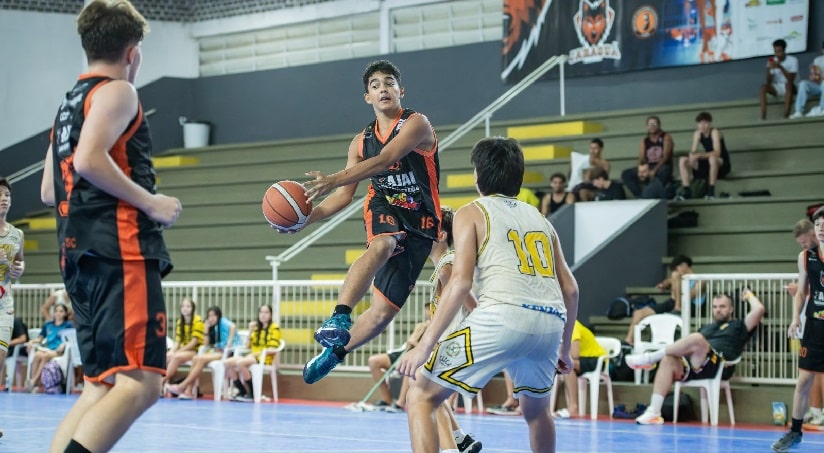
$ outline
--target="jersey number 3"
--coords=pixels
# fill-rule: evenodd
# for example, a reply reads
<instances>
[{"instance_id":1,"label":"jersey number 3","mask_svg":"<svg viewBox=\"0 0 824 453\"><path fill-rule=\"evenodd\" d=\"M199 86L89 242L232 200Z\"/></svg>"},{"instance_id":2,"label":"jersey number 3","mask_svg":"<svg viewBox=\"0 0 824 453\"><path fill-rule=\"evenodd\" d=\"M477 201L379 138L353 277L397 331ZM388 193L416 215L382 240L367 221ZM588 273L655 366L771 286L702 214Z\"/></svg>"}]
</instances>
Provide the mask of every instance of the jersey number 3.
<instances>
[{"instance_id":1,"label":"jersey number 3","mask_svg":"<svg viewBox=\"0 0 824 453\"><path fill-rule=\"evenodd\" d=\"M550 239L546 233L542 231L533 231L525 233L523 236L516 230L509 230L507 234L508 239L513 245L519 261L518 271L523 274L554 278L555 276L553 258L550 243Z\"/></svg>"}]
</instances>

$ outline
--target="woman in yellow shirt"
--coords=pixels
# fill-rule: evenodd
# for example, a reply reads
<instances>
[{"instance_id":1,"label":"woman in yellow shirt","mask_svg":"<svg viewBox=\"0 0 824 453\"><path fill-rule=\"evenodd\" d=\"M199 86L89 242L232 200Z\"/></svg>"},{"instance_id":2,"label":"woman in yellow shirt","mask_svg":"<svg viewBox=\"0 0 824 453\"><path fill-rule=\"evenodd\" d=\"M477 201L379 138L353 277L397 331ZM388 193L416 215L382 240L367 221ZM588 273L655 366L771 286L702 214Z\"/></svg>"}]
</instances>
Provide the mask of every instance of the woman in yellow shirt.
<instances>
[{"instance_id":1,"label":"woman in yellow shirt","mask_svg":"<svg viewBox=\"0 0 824 453\"><path fill-rule=\"evenodd\" d=\"M175 324L175 338L173 346L167 353L167 372L161 383L164 385L174 377L180 365L189 361L196 355L199 348L203 343L205 329L203 320L199 315L195 314L196 304L190 297L184 297L181 302L180 311L180 315Z\"/></svg>"},{"instance_id":2,"label":"woman in yellow shirt","mask_svg":"<svg viewBox=\"0 0 824 453\"><path fill-rule=\"evenodd\" d=\"M250 333L247 347L252 351L244 355L235 355L225 360L226 375L234 384L240 392L232 399L239 401L253 401L253 392L251 384L251 374L248 367L259 362L263 350L276 348L280 345L281 335L279 326L272 322L272 309L270 305L264 305L259 308L258 320L250 323ZM273 363L274 355L268 354L264 361L267 365Z\"/></svg>"}]
</instances>

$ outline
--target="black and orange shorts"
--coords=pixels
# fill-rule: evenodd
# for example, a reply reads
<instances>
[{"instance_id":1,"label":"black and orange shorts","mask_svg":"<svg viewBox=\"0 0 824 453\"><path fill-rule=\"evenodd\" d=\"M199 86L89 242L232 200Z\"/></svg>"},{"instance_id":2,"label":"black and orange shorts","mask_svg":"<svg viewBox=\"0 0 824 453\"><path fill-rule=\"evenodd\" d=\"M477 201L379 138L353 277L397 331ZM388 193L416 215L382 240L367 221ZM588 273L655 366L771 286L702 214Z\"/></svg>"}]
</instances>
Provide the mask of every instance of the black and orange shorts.
<instances>
[{"instance_id":1,"label":"black and orange shorts","mask_svg":"<svg viewBox=\"0 0 824 453\"><path fill-rule=\"evenodd\" d=\"M85 254L73 260L68 258L64 269L64 283L73 303L78 342L85 377L87 381L112 383L116 373L133 370L145 370L165 374L166 364L166 320L165 305L161 284L161 274L158 260L132 261L123 261Z\"/></svg>"}]
</instances>

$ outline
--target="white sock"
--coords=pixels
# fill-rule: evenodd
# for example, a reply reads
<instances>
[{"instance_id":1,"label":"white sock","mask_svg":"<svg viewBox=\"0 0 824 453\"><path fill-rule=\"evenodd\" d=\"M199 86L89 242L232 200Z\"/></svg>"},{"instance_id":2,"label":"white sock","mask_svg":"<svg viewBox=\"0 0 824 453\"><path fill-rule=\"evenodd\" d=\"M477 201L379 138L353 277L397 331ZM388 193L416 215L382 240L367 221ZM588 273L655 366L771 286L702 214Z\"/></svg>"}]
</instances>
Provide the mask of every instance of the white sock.
<instances>
[{"instance_id":1,"label":"white sock","mask_svg":"<svg viewBox=\"0 0 824 453\"><path fill-rule=\"evenodd\" d=\"M665 349L661 349L649 353L649 357L650 357L652 363L656 363L661 361L666 355Z\"/></svg>"},{"instance_id":2,"label":"white sock","mask_svg":"<svg viewBox=\"0 0 824 453\"><path fill-rule=\"evenodd\" d=\"M464 440L465 434L462 429L459 428L453 432L453 436L456 441L456 443L460 443Z\"/></svg>"},{"instance_id":3,"label":"white sock","mask_svg":"<svg viewBox=\"0 0 824 453\"><path fill-rule=\"evenodd\" d=\"M812 407L810 407L810 411L813 416L818 416L822 414L822 408Z\"/></svg>"},{"instance_id":4,"label":"white sock","mask_svg":"<svg viewBox=\"0 0 824 453\"><path fill-rule=\"evenodd\" d=\"M650 406L646 409L656 415L660 415L664 400L665 396L653 393L651 397L651 401Z\"/></svg>"},{"instance_id":5,"label":"white sock","mask_svg":"<svg viewBox=\"0 0 824 453\"><path fill-rule=\"evenodd\" d=\"M459 453L461 452L457 449L450 449L446 450L441 450L442 453Z\"/></svg>"}]
</instances>

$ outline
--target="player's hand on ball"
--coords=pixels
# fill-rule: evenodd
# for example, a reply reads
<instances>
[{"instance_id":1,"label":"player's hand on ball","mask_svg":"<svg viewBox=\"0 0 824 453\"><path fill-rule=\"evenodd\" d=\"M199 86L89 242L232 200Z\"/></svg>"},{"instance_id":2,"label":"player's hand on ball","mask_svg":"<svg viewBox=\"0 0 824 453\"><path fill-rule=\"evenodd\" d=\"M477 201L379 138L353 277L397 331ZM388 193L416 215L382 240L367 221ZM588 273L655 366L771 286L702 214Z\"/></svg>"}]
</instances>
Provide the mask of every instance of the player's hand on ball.
<instances>
[{"instance_id":1,"label":"player's hand on ball","mask_svg":"<svg viewBox=\"0 0 824 453\"><path fill-rule=\"evenodd\" d=\"M270 223L271 228L281 234L294 234L302 230L303 225L301 224L296 225L289 228L286 228L276 225Z\"/></svg>"},{"instance_id":2,"label":"player's hand on ball","mask_svg":"<svg viewBox=\"0 0 824 453\"><path fill-rule=\"evenodd\" d=\"M150 218L165 227L171 227L176 221L182 210L182 204L177 198L155 193L153 202L150 208L146 213Z\"/></svg>"},{"instance_id":3,"label":"player's hand on ball","mask_svg":"<svg viewBox=\"0 0 824 453\"><path fill-rule=\"evenodd\" d=\"M336 187L333 183L331 176L325 175L319 171L311 171L306 173L306 176L314 177L315 179L304 182L303 185L307 188L306 195L309 201L312 201L317 198L325 195L332 191Z\"/></svg>"}]
</instances>

